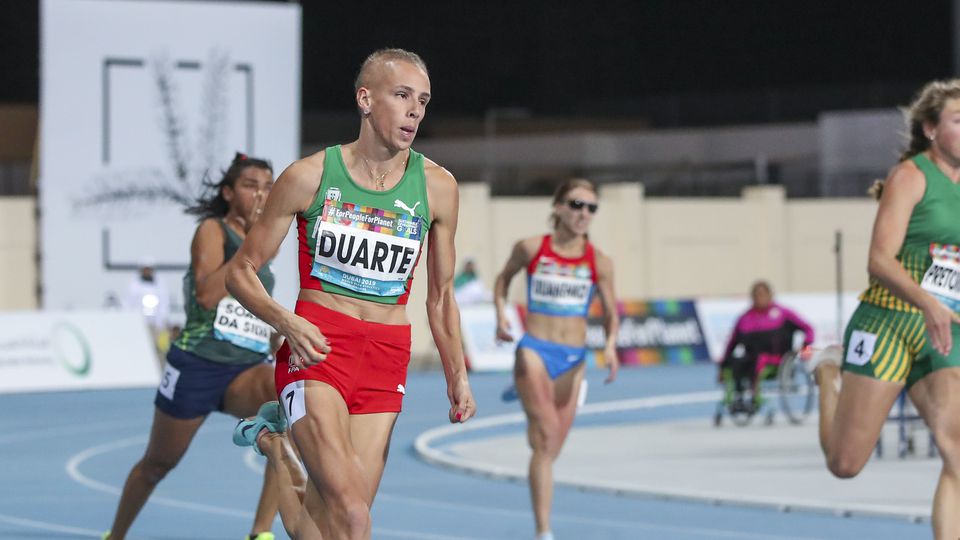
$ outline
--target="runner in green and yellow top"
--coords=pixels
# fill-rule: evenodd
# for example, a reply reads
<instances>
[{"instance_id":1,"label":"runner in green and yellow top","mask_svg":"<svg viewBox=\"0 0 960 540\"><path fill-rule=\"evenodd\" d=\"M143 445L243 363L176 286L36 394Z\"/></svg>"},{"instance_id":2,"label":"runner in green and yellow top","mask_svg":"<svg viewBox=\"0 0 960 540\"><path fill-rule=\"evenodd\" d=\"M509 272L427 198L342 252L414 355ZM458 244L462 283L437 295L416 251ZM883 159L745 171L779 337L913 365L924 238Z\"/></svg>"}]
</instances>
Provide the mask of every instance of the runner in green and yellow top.
<instances>
[{"instance_id":1,"label":"runner in green and yellow top","mask_svg":"<svg viewBox=\"0 0 960 540\"><path fill-rule=\"evenodd\" d=\"M277 355L275 382L287 423L260 416L240 424L233 437L236 443L254 445L268 456L271 467L294 488L306 487L304 492L289 488L281 493L280 513L287 532L295 538L361 539L371 537L370 511L385 465L391 434L402 404L411 349L410 324L405 310L413 275L427 237L427 316L447 379L448 417L451 422L464 422L476 413L461 350L459 315L453 288L458 200L457 182L448 171L410 149L430 99L430 80L422 58L401 49L385 49L372 53L363 64L354 86L360 118L360 137L347 145L335 146L295 162L280 176L260 218L230 266L226 284L237 300L287 338ZM300 294L294 313L272 300L255 274L278 248L295 218L299 242ZM308 477L304 478L284 444L286 423L301 452Z\"/></svg>"},{"instance_id":2,"label":"runner in green and yellow top","mask_svg":"<svg viewBox=\"0 0 960 540\"><path fill-rule=\"evenodd\" d=\"M857 475L870 456L892 405L904 386L935 437L944 463L934 500L932 524L936 538L960 538L960 368L960 250L960 79L933 82L925 86L908 110L909 147L886 180L874 187L880 201L869 252L870 283L846 329L843 349L833 346L813 356L809 364L820 387L820 440L830 472L843 479Z\"/></svg>"},{"instance_id":3,"label":"runner in green and yellow top","mask_svg":"<svg viewBox=\"0 0 960 540\"><path fill-rule=\"evenodd\" d=\"M243 243L245 234L261 214L264 202L273 184L272 166L267 161L237 154L220 181L187 212L197 216L200 222L191 245L191 264L184 278L184 298L187 320L182 333L168 352L160 385L155 396L155 413L149 441L144 456L129 473L111 530L104 538L122 540L155 487L181 459L200 426L211 412L219 411L241 418L257 413L259 406L273 396L272 366L267 362L273 330L246 310L227 293L225 286L226 265ZM273 470L267 468L262 492L250 539L273 540L271 530L278 507L278 486ZM273 290L274 276L267 266L256 276L268 292Z\"/></svg>"}]
</instances>

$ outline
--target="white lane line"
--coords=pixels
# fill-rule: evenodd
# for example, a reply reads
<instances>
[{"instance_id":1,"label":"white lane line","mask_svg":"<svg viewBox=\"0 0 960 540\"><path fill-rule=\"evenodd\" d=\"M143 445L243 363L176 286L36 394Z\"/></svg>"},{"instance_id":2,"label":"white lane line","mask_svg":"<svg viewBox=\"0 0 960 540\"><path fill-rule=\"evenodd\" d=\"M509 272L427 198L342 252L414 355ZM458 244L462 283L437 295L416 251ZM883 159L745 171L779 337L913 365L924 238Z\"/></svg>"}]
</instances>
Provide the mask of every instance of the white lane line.
<instances>
[{"instance_id":1,"label":"white lane line","mask_svg":"<svg viewBox=\"0 0 960 540\"><path fill-rule=\"evenodd\" d=\"M418 455L427 462L473 472L480 472L496 476L501 474L500 467L490 466L476 467L474 463L451 455L444 451L432 447L431 444L446 437L494 427L525 424L526 420L524 413L518 412L471 420L465 424L446 425L430 429L419 435L414 442L414 447ZM655 408L665 406L713 402L717 400L718 393L714 391L661 396L586 404L576 412L578 416L631 410ZM505 474L510 477L515 476L504 469Z\"/></svg>"},{"instance_id":2,"label":"white lane line","mask_svg":"<svg viewBox=\"0 0 960 540\"><path fill-rule=\"evenodd\" d=\"M645 522L608 519L601 519L565 514L553 514L552 519L557 522L565 522L631 530L644 530L665 532L702 534L709 537L730 538L741 538L755 540L819 540L815 537L781 536L765 534L752 534L743 532L652 524ZM393 504L420 506L436 509L441 509L465 513L483 514L526 521L530 519L530 512L473 504L463 504L437 500L412 497L408 495L396 495L380 491L377 495L377 501L389 501ZM252 451L243 459L248 468L255 472L262 474L265 466L254 458L259 457Z\"/></svg>"},{"instance_id":3,"label":"white lane line","mask_svg":"<svg viewBox=\"0 0 960 540\"><path fill-rule=\"evenodd\" d=\"M66 465L66 471L73 480L92 489L114 495L119 495L123 488L94 480L80 472L80 465L85 461L97 455L132 446L146 444L147 436L136 436L90 447L70 457ZM159 504L177 508L227 516L252 519L254 513L199 503L193 503L160 496L151 496L150 501Z\"/></svg>"},{"instance_id":4,"label":"white lane line","mask_svg":"<svg viewBox=\"0 0 960 540\"><path fill-rule=\"evenodd\" d=\"M654 524L646 522L595 518L558 513L554 513L551 517L553 521L574 523L632 530L644 530L665 532L702 534L710 537L733 538L741 538L755 540L820 540L820 537L782 536L767 534L757 534L738 531L729 531L691 527L682 527ZM460 513L471 512L527 520L532 516L529 511L497 508L472 504L464 504L379 493L378 500L386 499L398 504L411 504L456 511Z\"/></svg>"},{"instance_id":5,"label":"white lane line","mask_svg":"<svg viewBox=\"0 0 960 540\"><path fill-rule=\"evenodd\" d=\"M0 445L19 443L26 442L33 440L55 437L64 439L66 435L77 433L92 433L101 431L112 432L131 427L142 427L143 424L139 422L103 422L92 424L75 424L60 426L48 426L42 429L17 431L0 437Z\"/></svg>"},{"instance_id":6,"label":"white lane line","mask_svg":"<svg viewBox=\"0 0 960 540\"><path fill-rule=\"evenodd\" d=\"M476 537L469 537L442 535L427 533L413 532L403 531L374 527L372 531L377 537L382 536L428 540L486 540Z\"/></svg>"},{"instance_id":7,"label":"white lane line","mask_svg":"<svg viewBox=\"0 0 960 540\"><path fill-rule=\"evenodd\" d=\"M818 540L817 537L783 536L691 527L682 527L654 524L645 522L592 518L580 516L555 514L552 519L558 522L565 522L625 529L702 535L706 537L727 538L741 538L751 540ZM697 393L674 395L589 404L583 407L577 414L596 414L608 412L715 401L717 397L717 392L701 392ZM417 498L406 495L401 496L380 492L377 496L378 500L388 500L395 504L408 504L455 511L460 513L469 512L525 520L529 520L530 516L529 512L472 504L468 505L436 500ZM525 416L521 413L512 413L499 416L472 420L466 424L442 427L458 434L468 430L464 428L480 429L525 422ZM256 455L251 449L244 458L244 463L252 470L262 474L264 465L256 459ZM524 475L509 475L521 479L526 479Z\"/></svg>"},{"instance_id":8,"label":"white lane line","mask_svg":"<svg viewBox=\"0 0 960 540\"><path fill-rule=\"evenodd\" d=\"M862 504L826 504L816 501L791 498L756 498L727 493L712 493L693 490L673 490L657 486L648 486L611 482L593 482L555 478L554 483L587 491L623 496L640 496L666 499L769 508L785 511L799 510L829 513L844 516L856 515L904 518L914 522L929 520L929 515L915 509L906 510L889 506ZM445 450L432 446L435 442L448 437L488 428L522 424L526 422L524 413L511 413L480 419L473 419L465 424L445 425L425 431L415 439L414 446L417 456L428 463L451 469L485 476L500 480L526 481L526 472L516 468L480 462L460 457ZM667 395L587 404L578 411L578 415L595 414L709 402L716 402L718 393L714 391Z\"/></svg>"},{"instance_id":9,"label":"white lane line","mask_svg":"<svg viewBox=\"0 0 960 540\"><path fill-rule=\"evenodd\" d=\"M0 521L24 527L80 536L87 537L100 538L104 531L96 531L88 529L66 526L48 522L32 520L18 517L0 514Z\"/></svg>"},{"instance_id":10,"label":"white lane line","mask_svg":"<svg viewBox=\"0 0 960 540\"><path fill-rule=\"evenodd\" d=\"M92 489L114 495L119 495L122 491L121 487L108 484L89 478L80 471L80 466L87 460L97 455L145 443L148 437L141 435L98 445L88 448L74 455L68 460L65 468L68 474L74 481ZM219 506L188 502L166 497L152 496L148 501L166 506L200 512L249 519L253 519L254 513ZM372 531L378 535L400 538L405 538L427 540L485 540L480 538L440 535L411 531L374 527ZM95 537L99 538L101 533L90 531ZM86 534L88 530L76 529ZM250 450L250 454L256 455Z\"/></svg>"}]
</instances>

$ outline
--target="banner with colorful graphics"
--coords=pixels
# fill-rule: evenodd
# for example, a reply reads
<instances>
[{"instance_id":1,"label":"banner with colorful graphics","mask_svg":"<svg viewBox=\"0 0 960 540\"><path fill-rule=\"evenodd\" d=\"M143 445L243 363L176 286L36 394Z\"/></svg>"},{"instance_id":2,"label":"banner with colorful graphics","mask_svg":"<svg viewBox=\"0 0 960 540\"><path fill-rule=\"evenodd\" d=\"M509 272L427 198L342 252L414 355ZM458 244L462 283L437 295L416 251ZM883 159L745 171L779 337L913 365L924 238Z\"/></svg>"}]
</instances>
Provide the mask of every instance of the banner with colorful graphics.
<instances>
[{"instance_id":1,"label":"banner with colorful graphics","mask_svg":"<svg viewBox=\"0 0 960 540\"><path fill-rule=\"evenodd\" d=\"M327 200L322 216L316 222L314 234L316 247L311 275L323 280L359 293L381 296L398 296L406 293L406 283L419 257L421 242L421 221L419 217L376 208L331 200Z\"/></svg>"},{"instance_id":2,"label":"banner with colorful graphics","mask_svg":"<svg viewBox=\"0 0 960 540\"><path fill-rule=\"evenodd\" d=\"M719 359L738 317L750 307L749 298L737 297L618 302L620 325L617 340L618 355L622 366L640 366L666 363L683 364ZM843 329L858 304L856 293L845 293L839 297L832 293L785 293L776 296L776 302L792 309L812 326L815 334L814 347L823 347L841 342ZM512 365L514 344L494 343L495 313L491 305L477 305L463 319L464 340L469 343L467 350L483 360L473 369L509 369ZM591 303L587 326L586 345L594 352L595 364L605 366L602 350L605 340L600 301ZM516 340L522 335L526 311L522 305L509 310L509 315L520 314L512 327Z\"/></svg>"},{"instance_id":3,"label":"banner with colorful graphics","mask_svg":"<svg viewBox=\"0 0 960 540\"><path fill-rule=\"evenodd\" d=\"M143 317L137 312L61 311L0 312L0 393L142 387L156 386L159 381L159 362Z\"/></svg>"},{"instance_id":4,"label":"banner with colorful graphics","mask_svg":"<svg viewBox=\"0 0 960 540\"><path fill-rule=\"evenodd\" d=\"M645 365L666 363L687 364L710 359L706 341L699 320L694 300L654 300L650 301L622 301L617 304L620 317L620 324L617 340L617 349L621 365ZM602 322L602 309L599 302L594 302L591 306L587 330L587 346L596 352L595 358L598 365L605 365L602 351L606 337Z\"/></svg>"},{"instance_id":5,"label":"banner with colorful graphics","mask_svg":"<svg viewBox=\"0 0 960 540\"><path fill-rule=\"evenodd\" d=\"M960 311L960 249L954 245L934 244L930 245L931 264L922 278L921 287L934 296L945 305L954 311Z\"/></svg>"}]
</instances>

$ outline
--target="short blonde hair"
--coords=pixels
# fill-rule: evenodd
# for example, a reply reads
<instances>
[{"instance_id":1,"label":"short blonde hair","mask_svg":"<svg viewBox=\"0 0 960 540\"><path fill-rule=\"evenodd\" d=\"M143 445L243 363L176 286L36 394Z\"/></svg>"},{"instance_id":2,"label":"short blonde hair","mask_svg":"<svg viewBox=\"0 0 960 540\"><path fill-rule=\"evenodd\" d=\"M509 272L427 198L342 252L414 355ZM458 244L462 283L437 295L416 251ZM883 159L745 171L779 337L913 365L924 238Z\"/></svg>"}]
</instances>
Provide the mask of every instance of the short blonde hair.
<instances>
[{"instance_id":1,"label":"short blonde hair","mask_svg":"<svg viewBox=\"0 0 960 540\"><path fill-rule=\"evenodd\" d=\"M907 129L908 147L900 156L900 161L905 161L927 150L932 146L924 131L924 123L937 124L947 100L960 98L960 79L933 81L925 85L907 108L903 109Z\"/></svg>"},{"instance_id":2,"label":"short blonde hair","mask_svg":"<svg viewBox=\"0 0 960 540\"><path fill-rule=\"evenodd\" d=\"M403 61L408 62L420 68L429 75L426 64L418 54L399 48L384 48L373 52L365 59L361 66L355 81L355 93L359 88L368 86L370 82L369 79L373 66L390 61Z\"/></svg>"}]
</instances>

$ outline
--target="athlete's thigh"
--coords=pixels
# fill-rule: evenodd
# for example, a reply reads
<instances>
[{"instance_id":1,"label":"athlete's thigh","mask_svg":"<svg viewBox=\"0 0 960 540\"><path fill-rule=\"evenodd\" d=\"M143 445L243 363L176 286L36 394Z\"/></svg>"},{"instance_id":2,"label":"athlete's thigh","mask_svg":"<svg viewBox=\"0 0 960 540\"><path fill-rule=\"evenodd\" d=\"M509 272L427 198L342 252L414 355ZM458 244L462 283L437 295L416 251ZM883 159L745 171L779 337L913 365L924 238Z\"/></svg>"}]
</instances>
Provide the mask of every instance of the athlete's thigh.
<instances>
[{"instance_id":1,"label":"athlete's thigh","mask_svg":"<svg viewBox=\"0 0 960 540\"><path fill-rule=\"evenodd\" d=\"M577 409L577 402L581 385L585 374L585 362L581 362L578 366L566 372L557 378L554 382L554 404L561 424L566 430L571 425Z\"/></svg>"},{"instance_id":2,"label":"athlete's thigh","mask_svg":"<svg viewBox=\"0 0 960 540\"><path fill-rule=\"evenodd\" d=\"M258 408L265 402L277 400L273 374L274 370L272 364L262 363L245 370L237 375L227 388L224 395L223 408L224 412L239 418L244 418L256 415Z\"/></svg>"},{"instance_id":3,"label":"athlete's thigh","mask_svg":"<svg viewBox=\"0 0 960 540\"><path fill-rule=\"evenodd\" d=\"M947 367L936 370L917 381L910 389L909 394L912 401L934 435L940 445L954 447L960 442L960 367Z\"/></svg>"},{"instance_id":4,"label":"athlete's thigh","mask_svg":"<svg viewBox=\"0 0 960 540\"><path fill-rule=\"evenodd\" d=\"M522 405L528 417L532 420L537 421L545 416L554 417L554 391L552 382L541 357L535 350L524 347L517 347L514 374L515 385Z\"/></svg>"},{"instance_id":5,"label":"athlete's thigh","mask_svg":"<svg viewBox=\"0 0 960 540\"><path fill-rule=\"evenodd\" d=\"M839 395L830 437L830 451L833 455L846 457L858 463L865 463L874 447L893 404L904 387L904 382L886 381L845 371L842 377L842 389Z\"/></svg>"},{"instance_id":6,"label":"athlete's thigh","mask_svg":"<svg viewBox=\"0 0 960 540\"><path fill-rule=\"evenodd\" d=\"M197 431L207 416L201 416L190 419L180 419L167 414L160 410L155 408L155 412L149 440L145 454L146 459L171 466L175 466L185 453Z\"/></svg>"},{"instance_id":7,"label":"athlete's thigh","mask_svg":"<svg viewBox=\"0 0 960 540\"><path fill-rule=\"evenodd\" d=\"M384 413L358 414L349 416L350 434L353 447L360 461L367 484L368 494L367 503L372 505L387 460L392 432L399 414L392 412Z\"/></svg>"},{"instance_id":8,"label":"athlete's thigh","mask_svg":"<svg viewBox=\"0 0 960 540\"><path fill-rule=\"evenodd\" d=\"M839 395L830 436L830 453L846 462L865 463L874 447L893 404L902 390L921 352L924 328L922 315L885 309L861 302L848 324L844 342L842 388Z\"/></svg>"},{"instance_id":9,"label":"athlete's thigh","mask_svg":"<svg viewBox=\"0 0 960 540\"><path fill-rule=\"evenodd\" d=\"M299 449L310 479L323 494L331 490L340 493L356 491L360 493L365 492L362 486L357 486L355 455L349 432L349 416L346 405L338 391L326 383L307 379L301 390L302 396L293 396L288 404L285 399L284 406L296 410L302 406L303 416L291 418L290 431Z\"/></svg>"}]
</instances>

